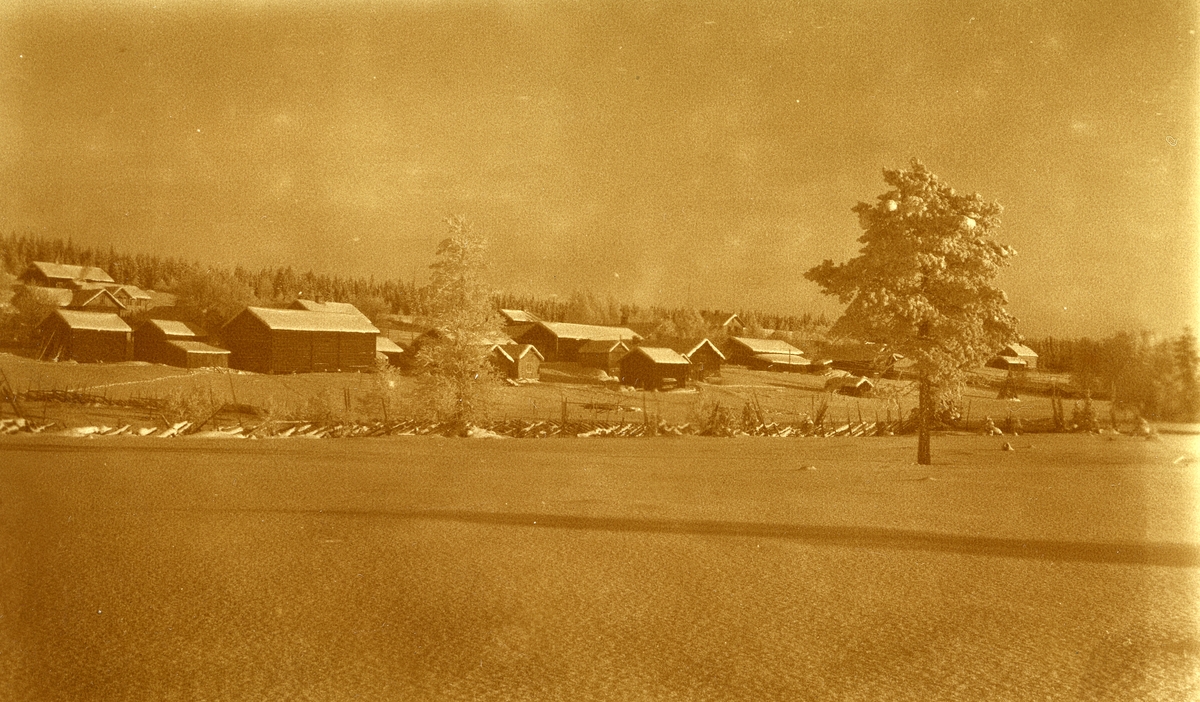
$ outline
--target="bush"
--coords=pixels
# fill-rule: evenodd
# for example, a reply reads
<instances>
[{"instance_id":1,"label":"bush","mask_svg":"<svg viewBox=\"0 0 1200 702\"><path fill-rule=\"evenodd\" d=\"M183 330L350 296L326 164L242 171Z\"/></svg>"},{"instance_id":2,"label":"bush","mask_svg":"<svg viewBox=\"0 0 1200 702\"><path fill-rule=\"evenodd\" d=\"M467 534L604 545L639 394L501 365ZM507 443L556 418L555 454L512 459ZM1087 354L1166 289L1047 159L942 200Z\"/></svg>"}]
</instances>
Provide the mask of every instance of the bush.
<instances>
[{"instance_id":1,"label":"bush","mask_svg":"<svg viewBox=\"0 0 1200 702\"><path fill-rule=\"evenodd\" d=\"M192 387L172 391L160 400L160 414L168 425L186 421L195 424L209 419L214 413L216 409L210 393L199 387Z\"/></svg>"}]
</instances>

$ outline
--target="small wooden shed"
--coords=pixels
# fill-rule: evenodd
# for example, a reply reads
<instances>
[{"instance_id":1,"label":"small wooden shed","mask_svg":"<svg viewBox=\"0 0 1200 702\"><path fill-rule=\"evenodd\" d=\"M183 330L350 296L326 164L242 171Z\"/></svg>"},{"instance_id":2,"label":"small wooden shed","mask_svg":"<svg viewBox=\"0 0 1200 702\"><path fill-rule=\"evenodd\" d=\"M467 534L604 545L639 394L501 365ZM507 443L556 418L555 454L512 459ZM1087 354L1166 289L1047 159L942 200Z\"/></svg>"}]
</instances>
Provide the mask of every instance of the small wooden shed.
<instances>
[{"instance_id":1,"label":"small wooden shed","mask_svg":"<svg viewBox=\"0 0 1200 702\"><path fill-rule=\"evenodd\" d=\"M382 355L387 361L390 366L399 367L405 363L405 352L403 348L387 336L383 335L376 336L376 352L377 356Z\"/></svg>"},{"instance_id":2,"label":"small wooden shed","mask_svg":"<svg viewBox=\"0 0 1200 702\"><path fill-rule=\"evenodd\" d=\"M161 356L165 351L163 347L168 340L204 341L208 338L204 331L198 327L181 321L156 319L144 321L133 332L134 356L136 360L158 363L167 363Z\"/></svg>"},{"instance_id":3,"label":"small wooden shed","mask_svg":"<svg viewBox=\"0 0 1200 702\"><path fill-rule=\"evenodd\" d=\"M207 336L202 329L181 321L156 319L146 321L134 331L134 358L140 360L187 368L214 367L228 367L230 351L206 343Z\"/></svg>"},{"instance_id":4,"label":"small wooden shed","mask_svg":"<svg viewBox=\"0 0 1200 702\"><path fill-rule=\"evenodd\" d=\"M229 350L210 345L201 341L172 339L164 342L163 347L159 352L162 362L168 365L186 368L218 367L223 368L228 367L231 354Z\"/></svg>"},{"instance_id":5,"label":"small wooden shed","mask_svg":"<svg viewBox=\"0 0 1200 702\"><path fill-rule=\"evenodd\" d=\"M515 380L538 380L540 375L540 364L544 360L537 348L529 344L515 344L493 345L489 358L503 377Z\"/></svg>"},{"instance_id":6,"label":"small wooden shed","mask_svg":"<svg viewBox=\"0 0 1200 702\"><path fill-rule=\"evenodd\" d=\"M40 348L39 359L72 360L85 363L102 362L119 362L132 360L132 329L116 313L58 309L39 324L37 338Z\"/></svg>"},{"instance_id":7,"label":"small wooden shed","mask_svg":"<svg viewBox=\"0 0 1200 702\"><path fill-rule=\"evenodd\" d=\"M693 380L701 380L720 375L722 365L726 360L726 356L707 337L698 341L685 342L679 345L672 344L672 348L678 351L691 363L690 376Z\"/></svg>"},{"instance_id":8,"label":"small wooden shed","mask_svg":"<svg viewBox=\"0 0 1200 702\"><path fill-rule=\"evenodd\" d=\"M657 390L668 386L671 380L676 387L686 386L690 365L689 361L682 355L672 349L660 347L644 347L640 346L632 349L620 362L620 379L623 384L650 390Z\"/></svg>"},{"instance_id":9,"label":"small wooden shed","mask_svg":"<svg viewBox=\"0 0 1200 702\"><path fill-rule=\"evenodd\" d=\"M223 326L221 339L232 353L229 360L229 367L263 373L327 372L338 371L366 371L374 368L378 329L363 317L342 313L248 307Z\"/></svg>"}]
</instances>

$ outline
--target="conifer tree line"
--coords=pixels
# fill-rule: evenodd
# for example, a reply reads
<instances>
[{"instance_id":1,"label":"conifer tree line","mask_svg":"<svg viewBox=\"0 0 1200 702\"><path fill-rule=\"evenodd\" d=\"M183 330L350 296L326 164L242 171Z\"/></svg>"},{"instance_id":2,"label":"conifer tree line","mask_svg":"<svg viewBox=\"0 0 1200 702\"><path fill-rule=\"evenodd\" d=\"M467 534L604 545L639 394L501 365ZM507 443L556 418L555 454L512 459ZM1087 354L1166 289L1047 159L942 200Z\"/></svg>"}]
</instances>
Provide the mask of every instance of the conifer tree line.
<instances>
[{"instance_id":1,"label":"conifer tree line","mask_svg":"<svg viewBox=\"0 0 1200 702\"><path fill-rule=\"evenodd\" d=\"M196 321L215 329L246 305L284 305L299 297L350 302L374 321L386 313L429 317L433 306L429 287L398 279L379 280L372 277L347 277L311 272L298 273L292 266L265 267L255 271L239 265L232 269L153 254L128 254L109 248L83 247L66 240L13 233L0 237L0 260L8 273L16 277L34 261L100 267L118 283L178 294L180 306L187 308ZM576 292L566 298L497 292L491 295L496 308L527 310L545 321L593 324L654 323L663 337L690 337L711 333L711 325L693 308L624 304L611 297L602 300L593 293ZM764 329L786 332L813 332L829 325L823 316L766 314L751 310L737 311L750 335L760 335Z\"/></svg>"},{"instance_id":2,"label":"conifer tree line","mask_svg":"<svg viewBox=\"0 0 1200 702\"><path fill-rule=\"evenodd\" d=\"M79 246L68 240L14 233L0 236L0 262L8 275L17 276L33 261L95 266L107 271L117 282L176 294L189 317L214 330L247 305L284 305L299 297L352 302L374 321L387 313L429 317L433 306L429 287L402 280L336 276L311 271L299 273L291 266L264 267L255 271L239 265L232 269L153 254L131 254L108 248ZM1075 386L1097 397L1136 407L1149 419L1200 420L1200 354L1194 332L1186 328L1180 336L1167 338L1124 331L1100 339L1047 337L1024 341L1039 354L1040 369L1071 374ZM526 310L545 320L592 324L654 323L656 337L689 337L714 333L712 326L697 310L683 307L641 306L578 291L565 298L500 292L491 295L495 307ZM750 337L771 331L807 338L824 338L830 325L825 316L768 314L753 310L736 310Z\"/></svg>"},{"instance_id":3,"label":"conifer tree line","mask_svg":"<svg viewBox=\"0 0 1200 702\"><path fill-rule=\"evenodd\" d=\"M1025 344L1039 354L1039 368L1043 370L1070 373L1075 386L1097 398L1110 399L1125 406L1139 408L1142 415L1150 419L1170 419L1184 421L1200 421L1200 350L1193 330L1186 327L1178 337L1161 337L1148 332L1134 333L1123 331L1101 339L1085 337L1074 339L1051 337L1027 340Z\"/></svg>"}]
</instances>

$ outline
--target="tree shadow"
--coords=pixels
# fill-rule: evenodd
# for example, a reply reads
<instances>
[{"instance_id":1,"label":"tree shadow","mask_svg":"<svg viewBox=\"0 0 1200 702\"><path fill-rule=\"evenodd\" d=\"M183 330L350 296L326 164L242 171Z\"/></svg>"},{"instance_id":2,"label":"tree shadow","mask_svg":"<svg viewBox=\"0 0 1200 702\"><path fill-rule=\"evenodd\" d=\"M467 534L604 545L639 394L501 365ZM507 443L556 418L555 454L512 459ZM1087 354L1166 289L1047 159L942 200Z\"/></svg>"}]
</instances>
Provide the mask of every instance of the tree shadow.
<instances>
[{"instance_id":1,"label":"tree shadow","mask_svg":"<svg viewBox=\"0 0 1200 702\"><path fill-rule=\"evenodd\" d=\"M533 513L486 512L453 510L371 511L321 510L322 515L359 517L366 516L408 520L427 520L531 528L749 538L786 540L820 546L936 552L1059 562L1078 562L1200 568L1200 546L1184 543L1083 542L1054 540L967 536L910 530L867 527L802 525L722 521L585 516Z\"/></svg>"}]
</instances>

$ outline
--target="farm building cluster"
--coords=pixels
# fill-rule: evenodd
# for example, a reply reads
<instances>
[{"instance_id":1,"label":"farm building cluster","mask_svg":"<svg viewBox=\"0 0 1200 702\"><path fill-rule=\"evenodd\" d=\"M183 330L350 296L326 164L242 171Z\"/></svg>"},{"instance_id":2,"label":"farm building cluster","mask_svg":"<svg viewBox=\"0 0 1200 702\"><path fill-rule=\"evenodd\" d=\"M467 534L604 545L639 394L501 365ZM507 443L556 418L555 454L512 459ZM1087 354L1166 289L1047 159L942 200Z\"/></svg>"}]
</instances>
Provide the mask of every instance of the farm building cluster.
<instances>
[{"instance_id":1,"label":"farm building cluster","mask_svg":"<svg viewBox=\"0 0 1200 702\"><path fill-rule=\"evenodd\" d=\"M212 334L192 323L175 318L173 296L117 283L101 268L35 262L21 275L18 293L53 309L38 325L34 336L37 358L93 363L137 360L189 368L224 367L259 373L349 372L373 370L380 363L413 369L423 346L441 338L440 332L410 317L387 315L377 325L350 303L297 299L285 309L247 306ZM500 309L503 331L478 340L499 376L514 382L538 380L542 364L576 364L601 379L649 390L686 387L689 382L711 380L726 362L764 371L828 374L827 390L854 395L868 395L874 387L871 378L911 376L913 362L877 343L848 343L829 345L823 357L812 355L782 339L750 338L737 314L704 313L713 334L694 338L646 338L657 335L636 325L608 326L545 321L524 310ZM1010 344L988 365L1013 370L1037 368L1037 354L1021 344Z\"/></svg>"}]
</instances>

